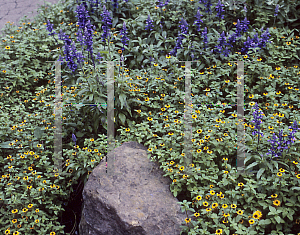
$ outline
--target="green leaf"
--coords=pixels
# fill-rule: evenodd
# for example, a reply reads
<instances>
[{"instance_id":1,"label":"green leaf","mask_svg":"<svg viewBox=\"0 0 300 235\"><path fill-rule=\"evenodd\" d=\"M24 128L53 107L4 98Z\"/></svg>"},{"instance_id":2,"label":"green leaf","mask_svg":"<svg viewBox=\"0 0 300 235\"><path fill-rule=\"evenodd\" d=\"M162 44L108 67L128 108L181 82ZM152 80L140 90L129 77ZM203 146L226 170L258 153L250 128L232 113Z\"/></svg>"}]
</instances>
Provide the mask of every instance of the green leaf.
<instances>
[{"instance_id":1,"label":"green leaf","mask_svg":"<svg viewBox=\"0 0 300 235\"><path fill-rule=\"evenodd\" d=\"M22 82L24 85L25 83L25 82L23 78L19 76L18 75L18 80Z\"/></svg>"},{"instance_id":2,"label":"green leaf","mask_svg":"<svg viewBox=\"0 0 300 235\"><path fill-rule=\"evenodd\" d=\"M289 190L296 190L300 191L300 187L293 187Z\"/></svg>"},{"instance_id":3,"label":"green leaf","mask_svg":"<svg viewBox=\"0 0 300 235\"><path fill-rule=\"evenodd\" d=\"M277 171L278 171L278 162L277 161L273 161L274 164Z\"/></svg>"},{"instance_id":4,"label":"green leaf","mask_svg":"<svg viewBox=\"0 0 300 235\"><path fill-rule=\"evenodd\" d=\"M89 101L92 101L93 99L93 94L90 94L89 97Z\"/></svg>"},{"instance_id":5,"label":"green leaf","mask_svg":"<svg viewBox=\"0 0 300 235\"><path fill-rule=\"evenodd\" d=\"M141 54L137 57L137 61L140 62L142 61L144 57L143 54Z\"/></svg>"},{"instance_id":6,"label":"green leaf","mask_svg":"<svg viewBox=\"0 0 300 235\"><path fill-rule=\"evenodd\" d=\"M159 40L159 33L155 33L155 39L158 40Z\"/></svg>"},{"instance_id":7,"label":"green leaf","mask_svg":"<svg viewBox=\"0 0 300 235\"><path fill-rule=\"evenodd\" d=\"M98 118L98 114L97 116L95 111L95 114L93 118L94 124L93 123L94 128L94 132L96 133L98 129L100 118Z\"/></svg>"},{"instance_id":8,"label":"green leaf","mask_svg":"<svg viewBox=\"0 0 300 235\"><path fill-rule=\"evenodd\" d=\"M121 109L123 109L125 102L127 105L126 98L127 98L126 94L123 93L119 95L119 99L121 102Z\"/></svg>"},{"instance_id":9,"label":"green leaf","mask_svg":"<svg viewBox=\"0 0 300 235\"><path fill-rule=\"evenodd\" d=\"M142 46L142 39L139 37L138 36L139 45Z\"/></svg>"},{"instance_id":10,"label":"green leaf","mask_svg":"<svg viewBox=\"0 0 300 235\"><path fill-rule=\"evenodd\" d=\"M64 123L64 125L69 126L75 127L75 129L78 125L79 124L73 123Z\"/></svg>"},{"instance_id":11,"label":"green leaf","mask_svg":"<svg viewBox=\"0 0 300 235\"><path fill-rule=\"evenodd\" d=\"M40 139L43 135L43 131L40 127L36 127L34 133L34 137L38 139Z\"/></svg>"},{"instance_id":12,"label":"green leaf","mask_svg":"<svg viewBox=\"0 0 300 235\"><path fill-rule=\"evenodd\" d=\"M267 165L272 172L273 172L273 166L268 162L266 162Z\"/></svg>"},{"instance_id":13,"label":"green leaf","mask_svg":"<svg viewBox=\"0 0 300 235\"><path fill-rule=\"evenodd\" d=\"M281 220L281 219L278 215L274 217L278 224L280 224Z\"/></svg>"},{"instance_id":14,"label":"green leaf","mask_svg":"<svg viewBox=\"0 0 300 235\"><path fill-rule=\"evenodd\" d=\"M191 208L186 209L192 212L195 213L195 210L192 208Z\"/></svg>"},{"instance_id":15,"label":"green leaf","mask_svg":"<svg viewBox=\"0 0 300 235\"><path fill-rule=\"evenodd\" d=\"M246 200L247 204L248 203L253 200L254 197L252 195L250 198L249 196Z\"/></svg>"},{"instance_id":16,"label":"green leaf","mask_svg":"<svg viewBox=\"0 0 300 235\"><path fill-rule=\"evenodd\" d=\"M287 215L287 216L292 222L293 220L293 214L292 216L289 212Z\"/></svg>"},{"instance_id":17,"label":"green leaf","mask_svg":"<svg viewBox=\"0 0 300 235\"><path fill-rule=\"evenodd\" d=\"M252 163L245 168L245 170L251 169L252 168L257 165L259 164L256 162L254 162Z\"/></svg>"},{"instance_id":18,"label":"green leaf","mask_svg":"<svg viewBox=\"0 0 300 235\"><path fill-rule=\"evenodd\" d=\"M268 215L276 215L277 213L275 208L271 206L269 206L270 213L269 211Z\"/></svg>"},{"instance_id":19,"label":"green leaf","mask_svg":"<svg viewBox=\"0 0 300 235\"><path fill-rule=\"evenodd\" d=\"M177 190L174 189L174 197L178 196L177 195Z\"/></svg>"},{"instance_id":20,"label":"green leaf","mask_svg":"<svg viewBox=\"0 0 300 235\"><path fill-rule=\"evenodd\" d=\"M85 93L89 90L87 88L85 88L81 90L76 94L80 97L83 93Z\"/></svg>"},{"instance_id":21,"label":"green leaf","mask_svg":"<svg viewBox=\"0 0 300 235\"><path fill-rule=\"evenodd\" d=\"M161 41L159 41L157 45L157 48L159 48L163 42Z\"/></svg>"},{"instance_id":22,"label":"green leaf","mask_svg":"<svg viewBox=\"0 0 300 235\"><path fill-rule=\"evenodd\" d=\"M259 180L261 175L262 175L265 170L265 168L261 168L257 173L257 180Z\"/></svg>"},{"instance_id":23,"label":"green leaf","mask_svg":"<svg viewBox=\"0 0 300 235\"><path fill-rule=\"evenodd\" d=\"M123 125L125 125L126 116L122 113L119 113L118 117L119 117Z\"/></svg>"},{"instance_id":24,"label":"green leaf","mask_svg":"<svg viewBox=\"0 0 300 235\"><path fill-rule=\"evenodd\" d=\"M291 152L291 154L296 154L294 155L300 156L300 153L296 152Z\"/></svg>"},{"instance_id":25,"label":"green leaf","mask_svg":"<svg viewBox=\"0 0 300 235\"><path fill-rule=\"evenodd\" d=\"M169 21L165 22L165 23L168 29L172 28L171 27L171 23Z\"/></svg>"},{"instance_id":26,"label":"green leaf","mask_svg":"<svg viewBox=\"0 0 300 235\"><path fill-rule=\"evenodd\" d=\"M81 137L84 136L84 133L80 132L77 132L76 135L77 137Z\"/></svg>"},{"instance_id":27,"label":"green leaf","mask_svg":"<svg viewBox=\"0 0 300 235\"><path fill-rule=\"evenodd\" d=\"M118 17L115 17L113 20L112 24L112 28L116 28L115 27L118 22Z\"/></svg>"},{"instance_id":28,"label":"green leaf","mask_svg":"<svg viewBox=\"0 0 300 235\"><path fill-rule=\"evenodd\" d=\"M12 142L11 141L7 141L0 144L1 149L2 148L12 148L12 147L8 145Z\"/></svg>"},{"instance_id":29,"label":"green leaf","mask_svg":"<svg viewBox=\"0 0 300 235\"><path fill-rule=\"evenodd\" d=\"M187 50L184 51L184 56L185 56L189 53L191 53Z\"/></svg>"},{"instance_id":30,"label":"green leaf","mask_svg":"<svg viewBox=\"0 0 300 235\"><path fill-rule=\"evenodd\" d=\"M268 224L266 225L271 224L271 220L270 219L266 219L265 221L264 219L264 224Z\"/></svg>"}]
</instances>

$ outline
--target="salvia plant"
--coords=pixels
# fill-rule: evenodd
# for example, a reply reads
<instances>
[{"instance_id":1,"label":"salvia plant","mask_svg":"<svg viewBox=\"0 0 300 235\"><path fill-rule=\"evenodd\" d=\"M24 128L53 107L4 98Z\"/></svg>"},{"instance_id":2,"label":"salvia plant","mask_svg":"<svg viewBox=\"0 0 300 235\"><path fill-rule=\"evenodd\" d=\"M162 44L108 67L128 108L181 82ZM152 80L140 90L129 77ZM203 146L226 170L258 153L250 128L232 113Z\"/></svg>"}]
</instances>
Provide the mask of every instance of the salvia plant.
<instances>
[{"instance_id":1,"label":"salvia plant","mask_svg":"<svg viewBox=\"0 0 300 235\"><path fill-rule=\"evenodd\" d=\"M1 167L0 234L59 234L70 233L62 222L64 208L70 201L72 189L80 182L86 183L91 172L104 158L107 152L107 63L113 60L115 134L116 148L126 141L136 141L147 146L150 160L157 160L166 176L172 179L170 190L179 200L182 211L192 211L182 223L182 234L295 234L299 232L300 214L299 127L299 44L299 2L291 0L286 1L214 0L175 1L99 0L68 0L51 8L43 7L33 23L25 19L19 27L10 25L6 29L1 43L0 100L0 163ZM238 61L242 61L244 68L243 82L244 86L244 174L237 173L237 113L236 106ZM191 61L192 139L192 164L184 166L185 105L185 63L180 61ZM62 167L60 173L54 167L53 153L56 145L56 122L61 118L62 134ZM59 93L55 83L54 62L61 62L61 98L55 97ZM57 100L63 101L62 117L57 118L56 105Z\"/></svg>"}]
</instances>

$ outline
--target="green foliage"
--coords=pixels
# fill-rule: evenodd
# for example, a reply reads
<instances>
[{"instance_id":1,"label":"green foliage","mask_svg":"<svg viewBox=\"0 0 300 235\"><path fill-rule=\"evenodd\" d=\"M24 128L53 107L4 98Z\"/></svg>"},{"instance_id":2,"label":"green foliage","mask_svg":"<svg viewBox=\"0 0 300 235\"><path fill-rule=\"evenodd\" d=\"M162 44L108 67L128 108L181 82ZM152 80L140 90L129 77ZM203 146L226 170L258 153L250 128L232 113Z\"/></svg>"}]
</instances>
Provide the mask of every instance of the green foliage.
<instances>
[{"instance_id":1,"label":"green foliage","mask_svg":"<svg viewBox=\"0 0 300 235\"><path fill-rule=\"evenodd\" d=\"M299 68L297 64L300 55L299 24L299 3L295 1L232 1L224 1L226 12L224 20L214 22L212 15L202 18L209 31L209 49L203 50L203 39L193 25L175 57L166 56L174 47L179 29L179 22L183 16L190 26L194 23L195 9L204 6L196 1L181 1L170 3L161 10L148 1L138 1L120 2L117 10L108 4L107 9L114 12L110 44L101 41L102 23L99 10L89 18L96 27L93 50L95 55L100 52L104 62L93 65L90 57L74 75L64 63L61 68L63 102L69 105L62 107L62 156L60 169L55 168L57 161L53 158L57 120L54 115L55 89L55 63L63 55L62 42L55 34L58 43L49 35L45 23L49 18L55 32L64 31L80 49L75 33L77 32L74 1L69 1L51 9L42 8L43 13L29 24L25 18L21 30L15 26L6 29L5 41L0 44L3 52L0 56L0 95L1 99L0 130L1 208L0 233L8 231L12 234L17 231L21 234L63 234L63 226L57 222L63 203L68 201L72 183L82 180L85 184L91 171L103 160L107 152L107 101L108 70L107 61L115 61L113 74L114 86L115 148L125 141L136 141L148 147L149 159L159 162L166 175L173 180L170 189L175 197L184 192L186 198L180 202L183 211L192 211L194 216L183 221L182 229L190 234L295 234L300 220L299 203L300 199L299 148L300 132L295 133L296 141L273 162L267 154L270 144L267 140L282 129L286 137L289 132L289 127L295 119L299 125ZM244 61L245 175L238 174L236 164L236 109L228 104L236 104L236 83L237 60ZM191 76L192 110L192 164L186 167L184 158L186 154L184 133L185 63L180 61L191 61L191 43L198 62L192 64ZM233 52L228 58L217 54L212 55L210 50L217 45L220 32L234 33L235 29L234 22L245 17L244 3L247 3L249 26L249 33L243 35ZM248 36L252 37L263 27L268 28L273 43L262 49L249 51L249 57L237 53ZM252 108L256 101L265 114L261 127L264 137L253 136ZM120 61L121 40L119 34L125 21L130 40L123 53L125 61ZM148 13L154 21L154 30L149 33L144 30ZM277 3L281 5L277 19L272 16ZM75 148L71 133L76 133L77 140ZM161 19L165 22L162 30L159 26ZM203 104L214 104L208 108ZM92 11L89 3L87 10ZM150 56L155 59L151 63ZM88 54L83 50L87 59Z\"/></svg>"}]
</instances>

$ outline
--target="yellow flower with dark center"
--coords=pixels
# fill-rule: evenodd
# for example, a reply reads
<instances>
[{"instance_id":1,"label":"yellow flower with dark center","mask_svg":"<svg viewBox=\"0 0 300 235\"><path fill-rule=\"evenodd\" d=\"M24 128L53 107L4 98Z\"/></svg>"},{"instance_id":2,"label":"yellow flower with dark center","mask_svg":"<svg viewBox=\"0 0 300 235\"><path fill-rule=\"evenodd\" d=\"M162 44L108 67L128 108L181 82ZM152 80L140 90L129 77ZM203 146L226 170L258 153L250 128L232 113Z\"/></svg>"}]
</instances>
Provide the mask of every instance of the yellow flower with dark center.
<instances>
[{"instance_id":1,"label":"yellow flower with dark center","mask_svg":"<svg viewBox=\"0 0 300 235\"><path fill-rule=\"evenodd\" d=\"M244 213L242 212L244 211L240 210L236 212L238 213L236 214L242 215Z\"/></svg>"},{"instance_id":2,"label":"yellow flower with dark center","mask_svg":"<svg viewBox=\"0 0 300 235\"><path fill-rule=\"evenodd\" d=\"M273 203L275 206L280 206L281 202L278 200L274 200Z\"/></svg>"},{"instance_id":3,"label":"yellow flower with dark center","mask_svg":"<svg viewBox=\"0 0 300 235\"><path fill-rule=\"evenodd\" d=\"M254 224L256 222L252 219L250 220L249 221L250 224Z\"/></svg>"}]
</instances>

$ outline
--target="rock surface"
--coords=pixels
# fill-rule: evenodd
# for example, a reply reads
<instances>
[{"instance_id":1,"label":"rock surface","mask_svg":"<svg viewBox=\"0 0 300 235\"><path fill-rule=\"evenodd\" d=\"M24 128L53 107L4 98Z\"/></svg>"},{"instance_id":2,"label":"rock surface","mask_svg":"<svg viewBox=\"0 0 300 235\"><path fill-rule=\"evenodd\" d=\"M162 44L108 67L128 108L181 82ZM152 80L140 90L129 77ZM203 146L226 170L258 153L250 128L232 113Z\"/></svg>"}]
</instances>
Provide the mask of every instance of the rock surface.
<instances>
[{"instance_id":1,"label":"rock surface","mask_svg":"<svg viewBox=\"0 0 300 235\"><path fill-rule=\"evenodd\" d=\"M114 149L115 157L115 165L114 174L110 178L106 173L106 169L105 162L101 162L92 172L83 190L83 197L84 205L81 220L79 226L80 235L138 235L180 235L181 225L185 225L186 213L182 212L178 203L178 199L174 197L170 190L171 178L162 176L164 175L163 170L159 168L158 164L149 160L147 156L147 148L136 142L124 142L122 145ZM188 211L189 218L191 218L192 212ZM111 156L112 152L107 155Z\"/></svg>"}]
</instances>

